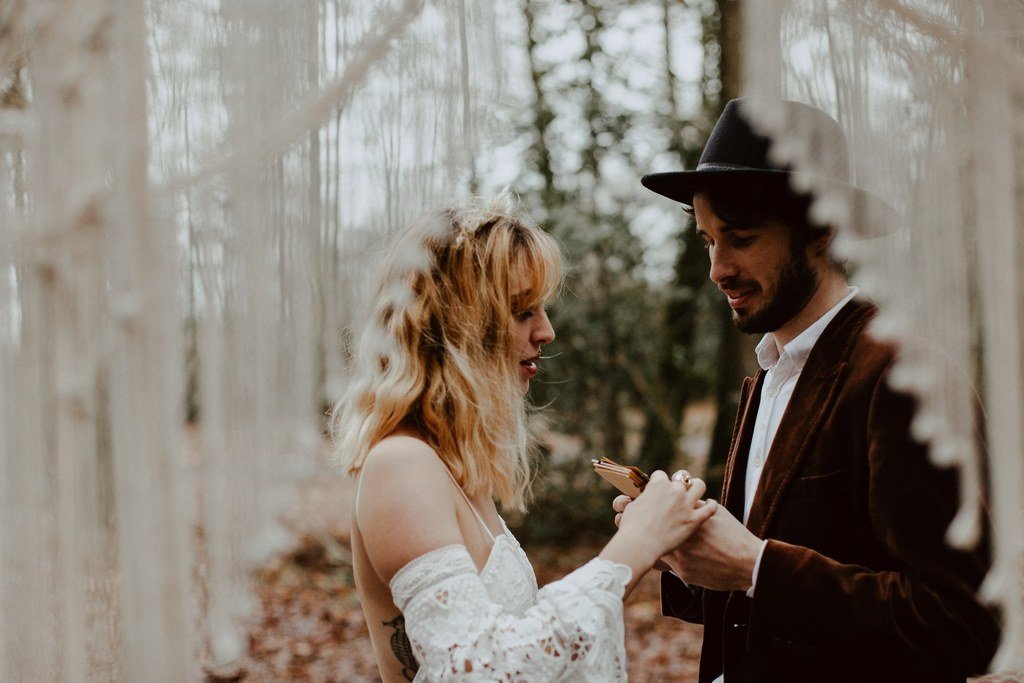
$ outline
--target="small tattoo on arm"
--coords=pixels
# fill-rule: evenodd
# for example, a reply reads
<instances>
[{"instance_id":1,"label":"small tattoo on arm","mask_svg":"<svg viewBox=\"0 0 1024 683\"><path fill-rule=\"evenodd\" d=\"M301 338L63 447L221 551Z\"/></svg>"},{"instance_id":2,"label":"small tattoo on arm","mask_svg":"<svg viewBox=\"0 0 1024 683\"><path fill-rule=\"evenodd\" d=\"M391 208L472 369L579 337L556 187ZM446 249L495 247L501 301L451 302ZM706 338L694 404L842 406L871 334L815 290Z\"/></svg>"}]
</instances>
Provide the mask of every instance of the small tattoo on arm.
<instances>
[{"instance_id":1,"label":"small tattoo on arm","mask_svg":"<svg viewBox=\"0 0 1024 683\"><path fill-rule=\"evenodd\" d=\"M400 614L390 622L383 622L383 626L392 627L395 631L390 638L390 643L392 650L402 667L402 675L407 681L412 681L418 669L418 664L413 654L411 644L406 633L404 615Z\"/></svg>"}]
</instances>

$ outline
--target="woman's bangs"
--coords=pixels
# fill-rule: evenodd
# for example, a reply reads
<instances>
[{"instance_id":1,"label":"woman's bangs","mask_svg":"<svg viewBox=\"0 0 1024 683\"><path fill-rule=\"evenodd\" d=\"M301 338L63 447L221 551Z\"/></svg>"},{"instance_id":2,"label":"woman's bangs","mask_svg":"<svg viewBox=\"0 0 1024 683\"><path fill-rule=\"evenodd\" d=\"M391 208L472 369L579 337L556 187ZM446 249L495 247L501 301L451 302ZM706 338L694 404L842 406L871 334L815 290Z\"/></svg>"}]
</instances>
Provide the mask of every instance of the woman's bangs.
<instances>
[{"instance_id":1,"label":"woman's bangs","mask_svg":"<svg viewBox=\"0 0 1024 683\"><path fill-rule=\"evenodd\" d=\"M545 304L554 298L562 281L562 256L557 244L548 234L532 230L514 268L514 280L522 284L516 293L516 308L520 310L530 309Z\"/></svg>"}]
</instances>

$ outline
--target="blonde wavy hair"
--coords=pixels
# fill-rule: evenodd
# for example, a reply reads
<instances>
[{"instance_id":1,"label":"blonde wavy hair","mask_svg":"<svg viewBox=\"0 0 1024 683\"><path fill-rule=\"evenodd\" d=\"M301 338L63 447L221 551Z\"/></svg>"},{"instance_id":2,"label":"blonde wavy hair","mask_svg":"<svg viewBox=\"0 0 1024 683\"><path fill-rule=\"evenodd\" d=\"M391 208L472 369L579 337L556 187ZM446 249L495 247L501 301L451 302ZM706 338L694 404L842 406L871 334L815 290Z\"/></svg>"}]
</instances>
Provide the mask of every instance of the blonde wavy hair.
<instances>
[{"instance_id":1,"label":"blonde wavy hair","mask_svg":"<svg viewBox=\"0 0 1024 683\"><path fill-rule=\"evenodd\" d=\"M469 496L487 491L507 509L524 509L531 476L525 405L513 332L516 315L552 300L562 280L562 256L556 241L521 214L514 196L508 190L490 199L474 198L460 205L429 212L398 237L384 262L368 322L357 343L349 389L332 411L331 427L338 459L350 476L360 472L373 445L400 427L412 427L436 451Z\"/></svg>"}]
</instances>

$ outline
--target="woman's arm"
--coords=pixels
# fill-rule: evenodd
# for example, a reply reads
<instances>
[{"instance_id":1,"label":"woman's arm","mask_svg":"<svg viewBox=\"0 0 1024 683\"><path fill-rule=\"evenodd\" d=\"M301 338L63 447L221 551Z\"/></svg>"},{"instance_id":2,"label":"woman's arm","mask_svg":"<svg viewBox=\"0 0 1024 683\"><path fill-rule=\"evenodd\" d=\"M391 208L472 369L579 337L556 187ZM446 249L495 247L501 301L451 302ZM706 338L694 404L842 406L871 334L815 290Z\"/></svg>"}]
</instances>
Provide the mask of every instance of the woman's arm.
<instances>
[{"instance_id":1,"label":"woman's arm","mask_svg":"<svg viewBox=\"0 0 1024 683\"><path fill-rule=\"evenodd\" d=\"M560 580L548 584L538 593L536 603L521 614L512 614L491 599L468 553L463 546L446 546L424 555L398 571L390 585L396 604L404 614L407 634L424 680L479 682L501 680L574 681L619 681L625 678L623 595L630 571L627 567L596 558Z\"/></svg>"},{"instance_id":2,"label":"woman's arm","mask_svg":"<svg viewBox=\"0 0 1024 683\"><path fill-rule=\"evenodd\" d=\"M451 482L436 455L427 445L412 439L394 439L372 454L363 478L358 516L362 536L375 571L390 585L395 603L405 616L405 628L420 666L430 680L492 680L506 676L542 680L615 680L624 676L624 655L622 601L625 594L667 549L675 545L713 512L714 505L696 508L695 502L704 491L703 481L695 480L690 490L668 480L664 473L654 473L646 491L623 517L621 528L597 558L540 591L537 604L521 615L509 614L489 598L459 530Z\"/></svg>"}]
</instances>

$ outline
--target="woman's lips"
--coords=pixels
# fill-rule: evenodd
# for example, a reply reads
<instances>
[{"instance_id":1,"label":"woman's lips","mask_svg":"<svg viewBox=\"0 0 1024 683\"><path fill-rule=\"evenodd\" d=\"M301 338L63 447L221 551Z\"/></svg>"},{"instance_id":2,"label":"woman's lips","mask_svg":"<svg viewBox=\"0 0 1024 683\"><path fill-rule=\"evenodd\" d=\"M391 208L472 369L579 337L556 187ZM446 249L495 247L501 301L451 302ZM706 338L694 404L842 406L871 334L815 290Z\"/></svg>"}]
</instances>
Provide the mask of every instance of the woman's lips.
<instances>
[{"instance_id":1,"label":"woman's lips","mask_svg":"<svg viewBox=\"0 0 1024 683\"><path fill-rule=\"evenodd\" d=\"M535 360L525 360L520 362L520 366L522 370L527 377L533 377L537 372L537 366Z\"/></svg>"}]
</instances>

